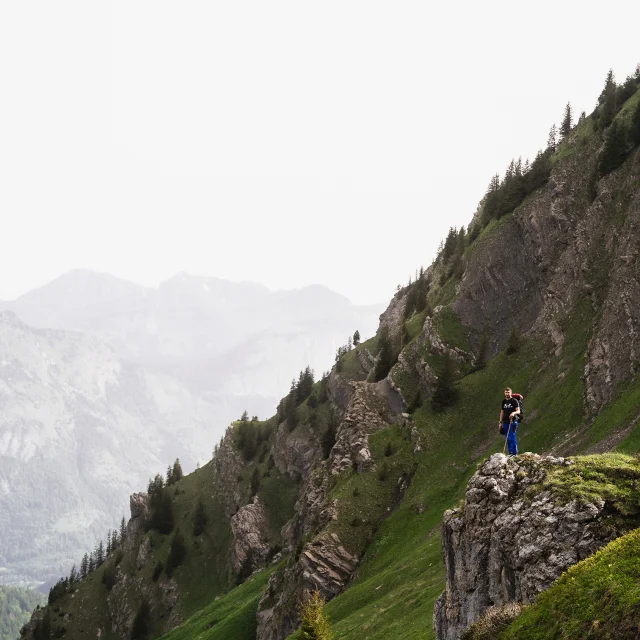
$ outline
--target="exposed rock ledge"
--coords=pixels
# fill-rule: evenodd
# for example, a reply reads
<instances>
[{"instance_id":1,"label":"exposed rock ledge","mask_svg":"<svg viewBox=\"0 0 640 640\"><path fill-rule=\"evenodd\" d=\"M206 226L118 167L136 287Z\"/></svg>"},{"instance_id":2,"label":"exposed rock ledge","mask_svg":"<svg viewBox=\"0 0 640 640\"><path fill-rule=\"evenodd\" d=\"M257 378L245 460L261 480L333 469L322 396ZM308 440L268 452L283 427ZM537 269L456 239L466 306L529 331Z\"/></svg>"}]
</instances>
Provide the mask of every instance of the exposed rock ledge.
<instances>
[{"instance_id":1,"label":"exposed rock ledge","mask_svg":"<svg viewBox=\"0 0 640 640\"><path fill-rule=\"evenodd\" d=\"M442 538L446 572L446 590L436 602L434 609L434 626L438 640L458 640L462 631L481 616L488 607L514 601L525 602L546 588L570 566L601 548L618 534L602 521L607 512L604 500L581 504L575 501L565 503L548 491L524 493L527 488L542 481L549 467L572 465L571 460L527 454L515 459L507 459L503 454L494 454L469 481L464 507L444 513Z\"/></svg>"}]
</instances>

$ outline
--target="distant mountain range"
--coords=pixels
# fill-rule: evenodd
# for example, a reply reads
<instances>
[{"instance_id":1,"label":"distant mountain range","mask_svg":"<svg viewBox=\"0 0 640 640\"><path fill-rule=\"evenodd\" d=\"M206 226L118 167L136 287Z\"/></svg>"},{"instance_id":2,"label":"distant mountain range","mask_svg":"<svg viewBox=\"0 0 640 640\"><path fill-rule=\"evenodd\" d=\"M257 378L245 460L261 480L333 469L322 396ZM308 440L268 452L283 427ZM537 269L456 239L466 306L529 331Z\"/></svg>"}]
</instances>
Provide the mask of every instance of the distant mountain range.
<instances>
[{"instance_id":1,"label":"distant mountain range","mask_svg":"<svg viewBox=\"0 0 640 640\"><path fill-rule=\"evenodd\" d=\"M40 288L32 291L11 302L0 302L0 309L12 310L31 327L81 331L99 336L113 347L118 355L129 360L159 367L184 376L200 390L210 392L279 398L294 375L308 364L319 373L332 365L331 355L357 328L364 337L375 333L383 305L355 306L346 298L322 286L314 285L296 290L272 292L262 285L253 283L235 283L219 279L180 274L160 284L158 288L145 287L105 274L76 269Z\"/></svg>"},{"instance_id":2,"label":"distant mountain range","mask_svg":"<svg viewBox=\"0 0 640 640\"><path fill-rule=\"evenodd\" d=\"M35 582L59 576L115 524L128 507L127 497L179 456L186 472L208 458L228 423L247 409L251 414L268 415L298 372L308 364L319 373L332 365L330 356L356 329L364 336L374 333L380 307L356 307L340 295L319 286L273 293L261 285L179 275L154 290L91 271L74 271L11 302L0 302L0 513L0 582Z\"/></svg>"}]
</instances>

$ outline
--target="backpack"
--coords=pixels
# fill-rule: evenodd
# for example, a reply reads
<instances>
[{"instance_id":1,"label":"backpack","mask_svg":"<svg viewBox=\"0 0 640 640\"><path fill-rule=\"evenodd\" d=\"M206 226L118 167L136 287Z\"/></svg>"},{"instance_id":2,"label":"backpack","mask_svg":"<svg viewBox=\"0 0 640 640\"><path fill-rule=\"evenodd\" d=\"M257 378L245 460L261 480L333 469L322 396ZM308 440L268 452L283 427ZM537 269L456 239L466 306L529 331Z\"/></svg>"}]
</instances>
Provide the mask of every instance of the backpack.
<instances>
[{"instance_id":1,"label":"backpack","mask_svg":"<svg viewBox=\"0 0 640 640\"><path fill-rule=\"evenodd\" d=\"M512 397L513 397L517 400L520 411L520 412L518 419L519 424L523 421L524 417L524 397L520 394L516 393L512 393Z\"/></svg>"}]
</instances>

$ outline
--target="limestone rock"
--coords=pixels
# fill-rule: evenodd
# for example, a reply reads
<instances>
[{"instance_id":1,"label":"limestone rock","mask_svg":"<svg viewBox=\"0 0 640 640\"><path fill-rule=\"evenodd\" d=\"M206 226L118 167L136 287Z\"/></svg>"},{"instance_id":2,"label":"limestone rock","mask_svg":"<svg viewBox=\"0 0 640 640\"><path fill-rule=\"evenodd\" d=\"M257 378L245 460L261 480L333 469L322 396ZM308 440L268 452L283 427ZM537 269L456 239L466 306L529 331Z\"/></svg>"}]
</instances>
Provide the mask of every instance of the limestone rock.
<instances>
[{"instance_id":1,"label":"limestone rock","mask_svg":"<svg viewBox=\"0 0 640 640\"><path fill-rule=\"evenodd\" d=\"M491 606L500 606L510 602L526 602L545 589L569 567L607 544L615 534L599 523L604 514L605 500L584 504L573 501L565 503L547 491L525 496L526 489L544 478L548 467L572 464L568 459L528 454L510 460L502 454L494 454L469 481L464 507L444 513L442 539L446 571L446 590L437 601L434 610L434 626L438 640L458 640L462 630L475 621Z\"/></svg>"},{"instance_id":2,"label":"limestone rock","mask_svg":"<svg viewBox=\"0 0 640 640\"><path fill-rule=\"evenodd\" d=\"M124 550L129 553L134 549L138 539L139 534L144 530L145 524L149 516L149 503L147 493L135 493L130 496L130 510L131 516L127 524L126 536L124 544Z\"/></svg>"},{"instance_id":3,"label":"limestone rock","mask_svg":"<svg viewBox=\"0 0 640 640\"><path fill-rule=\"evenodd\" d=\"M305 536L312 536L310 542L306 543L295 562L271 576L265 593L258 606L258 640L282 640L294 630L299 622L298 609L301 599L316 588L327 598L332 598L345 588L360 559L346 550L336 535L326 530L327 525L337 516L339 505L326 499L334 476L355 468L359 471L370 468L373 463L368 441L369 436L376 431L387 427L402 411L402 403L388 384L359 382L349 382L349 392L342 396L350 398L344 417L337 429L336 442L327 460L318 462L304 479L295 508L294 516L283 529L284 546L292 551Z\"/></svg>"},{"instance_id":4,"label":"limestone rock","mask_svg":"<svg viewBox=\"0 0 640 640\"><path fill-rule=\"evenodd\" d=\"M214 494L220 501L228 517L232 517L244 502L244 497L240 489L237 478L244 470L245 466L233 443L233 428L228 427L221 445L214 456L212 461Z\"/></svg>"},{"instance_id":5,"label":"limestone rock","mask_svg":"<svg viewBox=\"0 0 640 640\"><path fill-rule=\"evenodd\" d=\"M233 559L233 569L238 573L251 552L252 568L265 565L269 552L269 544L265 539L268 526L268 522L265 510L258 497L254 496L252 503L242 506L231 519L231 527L234 538Z\"/></svg>"},{"instance_id":6,"label":"limestone rock","mask_svg":"<svg viewBox=\"0 0 640 640\"><path fill-rule=\"evenodd\" d=\"M312 542L304 547L296 564L281 573L274 574L270 580L266 590L259 604L257 617L258 623L257 637L261 640L282 640L295 630L299 622L298 610L301 604L317 589L323 597L329 599L340 593L357 567L358 559L345 550L337 534L322 534Z\"/></svg>"},{"instance_id":7,"label":"limestone rock","mask_svg":"<svg viewBox=\"0 0 640 640\"><path fill-rule=\"evenodd\" d=\"M150 540L148 536L146 536L141 543L138 552L136 560L136 566L138 570L142 569L147 563L148 557L150 550Z\"/></svg>"},{"instance_id":8,"label":"limestone rock","mask_svg":"<svg viewBox=\"0 0 640 640\"><path fill-rule=\"evenodd\" d=\"M293 432L289 432L284 423L278 426L273 453L275 464L281 472L291 476L298 474L305 477L314 462L320 454L321 446L316 433L306 424L299 424Z\"/></svg>"}]
</instances>

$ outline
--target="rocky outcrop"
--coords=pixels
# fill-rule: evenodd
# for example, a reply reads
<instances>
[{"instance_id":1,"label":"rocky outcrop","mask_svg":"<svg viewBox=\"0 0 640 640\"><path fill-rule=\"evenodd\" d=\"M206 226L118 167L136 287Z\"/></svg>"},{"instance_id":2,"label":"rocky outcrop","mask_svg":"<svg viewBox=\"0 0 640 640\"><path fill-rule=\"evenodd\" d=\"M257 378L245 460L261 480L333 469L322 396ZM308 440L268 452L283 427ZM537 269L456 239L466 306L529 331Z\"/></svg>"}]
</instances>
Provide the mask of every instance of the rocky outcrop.
<instances>
[{"instance_id":1,"label":"rocky outcrop","mask_svg":"<svg viewBox=\"0 0 640 640\"><path fill-rule=\"evenodd\" d=\"M311 544L306 545L293 569L273 576L260 602L257 616L258 624L257 637L261 640L279 640L289 635L299 624L298 611L300 606L317 588L324 598L330 599L340 593L357 567L358 559L344 548L336 533L319 535ZM287 608L282 606L282 602L288 602Z\"/></svg>"},{"instance_id":2,"label":"rocky outcrop","mask_svg":"<svg viewBox=\"0 0 640 640\"><path fill-rule=\"evenodd\" d=\"M304 480L295 509L295 515L282 530L286 548L293 550L305 537L311 540L301 547L294 561L271 577L266 592L259 605L257 639L262 640L282 640L295 629L299 621L298 608L304 597L317 588L326 599L334 597L346 586L359 561L359 552L345 549L337 535L327 530L327 526L338 517L340 505L327 498L333 477L353 469L360 472L372 469L373 463L368 438L375 431L388 427L392 419L396 418L396 409L402 406L401 401L392 402L389 396L395 393L388 385L374 384L363 382L349 382L349 391L341 386L343 397L351 397L344 416L337 430L336 442L327 460L318 462Z\"/></svg>"},{"instance_id":3,"label":"rocky outcrop","mask_svg":"<svg viewBox=\"0 0 640 640\"><path fill-rule=\"evenodd\" d=\"M640 253L640 151L635 151L621 168L599 181L595 201L590 195L590 178L597 160L599 140L595 138L581 141L581 151L572 150L556 166L548 183L528 198L512 216L502 221L488 234L481 237L468 253L465 274L457 289L453 309L468 332L470 340L477 354L484 331L489 335L489 356L493 356L505 346L511 327L516 326L523 332L532 331L545 340L541 345L550 355L561 356L565 338L562 328L578 303L588 301L594 312L595 324L587 317L590 338L585 369L585 413L594 413L614 397L619 386L640 369L640 274L638 257ZM570 137L566 145L575 148L577 142Z\"/></svg>"},{"instance_id":4,"label":"rocky outcrop","mask_svg":"<svg viewBox=\"0 0 640 640\"><path fill-rule=\"evenodd\" d=\"M379 329L386 328L391 338L398 336L402 331L404 324L404 316L407 297L407 293L406 288L399 290L394 296L386 310L380 316L380 320Z\"/></svg>"},{"instance_id":5,"label":"rocky outcrop","mask_svg":"<svg viewBox=\"0 0 640 640\"><path fill-rule=\"evenodd\" d=\"M355 466L360 471L369 470L371 461L368 439L369 435L380 429L387 427L390 421L390 408L386 398L377 392L376 385L363 382L352 383L354 391L352 399L344 419L337 432L336 442L331 452L330 459L330 472L334 475L342 472Z\"/></svg>"},{"instance_id":6,"label":"rocky outcrop","mask_svg":"<svg viewBox=\"0 0 640 640\"><path fill-rule=\"evenodd\" d=\"M228 518L232 517L244 503L245 497L238 482L238 477L244 470L245 466L233 442L233 427L229 427L220 445L217 449L212 460L213 474L213 494L219 500Z\"/></svg>"},{"instance_id":7,"label":"rocky outcrop","mask_svg":"<svg viewBox=\"0 0 640 640\"><path fill-rule=\"evenodd\" d=\"M234 538L233 559L232 568L237 574L244 566L249 559L251 571L256 567L264 566L269 554L270 546L267 538L268 524L267 516L264 508L256 495L251 503L244 506L231 518L231 528Z\"/></svg>"},{"instance_id":8,"label":"rocky outcrop","mask_svg":"<svg viewBox=\"0 0 640 640\"><path fill-rule=\"evenodd\" d=\"M538 491L535 486L542 481L550 468L571 465L572 460L526 454L515 459L507 459L503 454L494 454L469 481L464 507L445 512L442 535L446 572L446 590L435 603L434 626L438 640L458 640L462 630L479 618L486 609L513 601L526 602L545 589L571 565L592 554L618 534L611 526L602 526L608 514L604 499L583 503L562 500L548 490Z\"/></svg>"},{"instance_id":9,"label":"rocky outcrop","mask_svg":"<svg viewBox=\"0 0 640 640\"><path fill-rule=\"evenodd\" d=\"M273 453L275 464L281 472L293 477L297 474L306 476L317 457L321 449L317 434L311 429L310 425L304 423L299 425L290 433L285 423L281 423L277 430Z\"/></svg>"},{"instance_id":10,"label":"rocky outcrop","mask_svg":"<svg viewBox=\"0 0 640 640\"><path fill-rule=\"evenodd\" d=\"M532 327L542 309L543 303L541 289L540 276L525 240L525 232L519 219L513 217L487 237L481 250L472 250L469 255L464 277L459 286L453 308L456 314L469 333L469 339L477 352L483 332L487 330L490 340L489 356L493 356L504 347L513 323L517 323L522 332Z\"/></svg>"},{"instance_id":11,"label":"rocky outcrop","mask_svg":"<svg viewBox=\"0 0 640 640\"><path fill-rule=\"evenodd\" d=\"M124 543L124 551L129 553L135 548L138 543L139 534L144 530L146 522L149 516L149 501L146 493L135 493L130 496L130 510L131 516L127 524L126 535Z\"/></svg>"},{"instance_id":12,"label":"rocky outcrop","mask_svg":"<svg viewBox=\"0 0 640 640\"><path fill-rule=\"evenodd\" d=\"M630 174L625 176L613 176L603 187L608 190L599 197L610 201L614 197L612 191L622 189L633 194L626 207L624 221L620 228L609 228L605 245L611 248L611 276L601 315L588 349L585 371L586 389L586 399L589 406L594 411L613 398L616 390L621 383L636 374L640 368L640 257L640 189L633 190L633 186L640 184L640 153L636 153L636 162L632 164ZM624 184L615 184L616 180Z\"/></svg>"}]
</instances>

